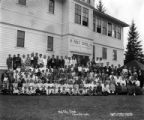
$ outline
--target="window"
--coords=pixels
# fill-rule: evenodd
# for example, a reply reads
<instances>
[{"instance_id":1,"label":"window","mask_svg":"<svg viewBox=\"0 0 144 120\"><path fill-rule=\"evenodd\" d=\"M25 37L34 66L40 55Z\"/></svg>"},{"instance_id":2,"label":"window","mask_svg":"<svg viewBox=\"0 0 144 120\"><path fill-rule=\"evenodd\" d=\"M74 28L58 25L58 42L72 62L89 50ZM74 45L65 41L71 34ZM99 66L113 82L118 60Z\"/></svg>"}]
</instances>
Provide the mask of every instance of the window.
<instances>
[{"instance_id":1,"label":"window","mask_svg":"<svg viewBox=\"0 0 144 120\"><path fill-rule=\"evenodd\" d=\"M81 24L81 6L77 4L75 4L75 23L80 24Z\"/></svg>"},{"instance_id":2,"label":"window","mask_svg":"<svg viewBox=\"0 0 144 120\"><path fill-rule=\"evenodd\" d=\"M17 33L17 47L24 47L25 36L25 32L20 30L18 30Z\"/></svg>"},{"instance_id":3,"label":"window","mask_svg":"<svg viewBox=\"0 0 144 120\"><path fill-rule=\"evenodd\" d=\"M116 25L114 25L114 38L116 38L117 31L116 30Z\"/></svg>"},{"instance_id":4,"label":"window","mask_svg":"<svg viewBox=\"0 0 144 120\"><path fill-rule=\"evenodd\" d=\"M99 18L96 19L97 25L97 32L100 33L101 33L101 19Z\"/></svg>"},{"instance_id":5,"label":"window","mask_svg":"<svg viewBox=\"0 0 144 120\"><path fill-rule=\"evenodd\" d=\"M103 46L102 53L102 57L103 59L107 59L107 48L104 48Z\"/></svg>"},{"instance_id":6,"label":"window","mask_svg":"<svg viewBox=\"0 0 144 120\"><path fill-rule=\"evenodd\" d=\"M112 24L110 23L108 23L108 36L112 36Z\"/></svg>"},{"instance_id":7,"label":"window","mask_svg":"<svg viewBox=\"0 0 144 120\"><path fill-rule=\"evenodd\" d=\"M89 15L89 10L87 8L83 8L83 18L82 23L84 26L88 26L88 25L89 19L88 21Z\"/></svg>"},{"instance_id":8,"label":"window","mask_svg":"<svg viewBox=\"0 0 144 120\"><path fill-rule=\"evenodd\" d=\"M22 5L26 5L26 0L18 0L18 4Z\"/></svg>"},{"instance_id":9,"label":"window","mask_svg":"<svg viewBox=\"0 0 144 120\"><path fill-rule=\"evenodd\" d=\"M103 34L106 35L107 35L107 21L103 21Z\"/></svg>"},{"instance_id":10,"label":"window","mask_svg":"<svg viewBox=\"0 0 144 120\"><path fill-rule=\"evenodd\" d=\"M95 33L96 29L96 17L94 15L93 20L93 30Z\"/></svg>"},{"instance_id":11,"label":"window","mask_svg":"<svg viewBox=\"0 0 144 120\"><path fill-rule=\"evenodd\" d=\"M117 58L117 50L113 50L113 60L115 60L116 62Z\"/></svg>"},{"instance_id":12,"label":"window","mask_svg":"<svg viewBox=\"0 0 144 120\"><path fill-rule=\"evenodd\" d=\"M47 48L48 51L53 51L53 37L49 36L48 35Z\"/></svg>"},{"instance_id":13,"label":"window","mask_svg":"<svg viewBox=\"0 0 144 120\"><path fill-rule=\"evenodd\" d=\"M121 39L121 27L114 25L114 38Z\"/></svg>"},{"instance_id":14,"label":"window","mask_svg":"<svg viewBox=\"0 0 144 120\"><path fill-rule=\"evenodd\" d=\"M49 12L53 14L54 14L54 10L55 6L54 4L55 4L54 0L49 0Z\"/></svg>"},{"instance_id":15,"label":"window","mask_svg":"<svg viewBox=\"0 0 144 120\"><path fill-rule=\"evenodd\" d=\"M119 27L117 27L117 38L120 39L121 39L121 28Z\"/></svg>"}]
</instances>

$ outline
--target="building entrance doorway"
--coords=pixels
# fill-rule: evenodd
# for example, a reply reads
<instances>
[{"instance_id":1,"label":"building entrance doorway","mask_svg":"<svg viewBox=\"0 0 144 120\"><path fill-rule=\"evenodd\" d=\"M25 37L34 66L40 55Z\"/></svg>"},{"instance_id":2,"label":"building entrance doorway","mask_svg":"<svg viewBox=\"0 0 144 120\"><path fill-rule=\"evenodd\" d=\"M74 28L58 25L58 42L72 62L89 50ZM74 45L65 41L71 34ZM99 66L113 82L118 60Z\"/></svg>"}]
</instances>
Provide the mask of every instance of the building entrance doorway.
<instances>
[{"instance_id":1,"label":"building entrance doorway","mask_svg":"<svg viewBox=\"0 0 144 120\"><path fill-rule=\"evenodd\" d=\"M74 54L73 53L73 57L77 59L78 64L86 66L89 60L89 56L82 55Z\"/></svg>"}]
</instances>

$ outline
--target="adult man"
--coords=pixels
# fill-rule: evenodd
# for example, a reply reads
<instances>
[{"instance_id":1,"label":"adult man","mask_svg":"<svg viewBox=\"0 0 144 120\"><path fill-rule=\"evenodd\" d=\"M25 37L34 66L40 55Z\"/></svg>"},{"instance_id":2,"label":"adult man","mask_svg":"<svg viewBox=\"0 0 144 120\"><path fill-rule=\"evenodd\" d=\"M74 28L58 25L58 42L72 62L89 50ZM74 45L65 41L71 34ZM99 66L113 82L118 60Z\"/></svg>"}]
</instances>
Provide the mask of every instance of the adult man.
<instances>
[{"instance_id":1,"label":"adult man","mask_svg":"<svg viewBox=\"0 0 144 120\"><path fill-rule=\"evenodd\" d=\"M60 63L59 56L57 56L55 62L56 68L59 68L60 67Z\"/></svg>"},{"instance_id":2,"label":"adult man","mask_svg":"<svg viewBox=\"0 0 144 120\"><path fill-rule=\"evenodd\" d=\"M21 61L20 54L17 54L16 61L16 67L21 67Z\"/></svg>"},{"instance_id":3,"label":"adult man","mask_svg":"<svg viewBox=\"0 0 144 120\"><path fill-rule=\"evenodd\" d=\"M15 71L17 67L16 62L16 55L13 55L13 68Z\"/></svg>"},{"instance_id":4,"label":"adult man","mask_svg":"<svg viewBox=\"0 0 144 120\"><path fill-rule=\"evenodd\" d=\"M10 57L8 57L6 62L8 69L12 69L12 62L13 60L10 53L9 56Z\"/></svg>"},{"instance_id":5,"label":"adult man","mask_svg":"<svg viewBox=\"0 0 144 120\"><path fill-rule=\"evenodd\" d=\"M35 67L34 66L34 53L31 53L31 66Z\"/></svg>"},{"instance_id":6,"label":"adult man","mask_svg":"<svg viewBox=\"0 0 144 120\"><path fill-rule=\"evenodd\" d=\"M48 56L47 61L47 68L51 67L50 66L50 56Z\"/></svg>"},{"instance_id":7,"label":"adult man","mask_svg":"<svg viewBox=\"0 0 144 120\"><path fill-rule=\"evenodd\" d=\"M64 68L65 60L64 62L63 56L61 56L60 63L60 67L63 68Z\"/></svg>"},{"instance_id":8,"label":"adult man","mask_svg":"<svg viewBox=\"0 0 144 120\"><path fill-rule=\"evenodd\" d=\"M49 60L51 61L49 62L51 67L54 68L56 65L56 60L54 55L51 56L53 57Z\"/></svg>"},{"instance_id":9,"label":"adult man","mask_svg":"<svg viewBox=\"0 0 144 120\"><path fill-rule=\"evenodd\" d=\"M34 57L34 68L36 68L38 64L38 53L36 53Z\"/></svg>"}]
</instances>

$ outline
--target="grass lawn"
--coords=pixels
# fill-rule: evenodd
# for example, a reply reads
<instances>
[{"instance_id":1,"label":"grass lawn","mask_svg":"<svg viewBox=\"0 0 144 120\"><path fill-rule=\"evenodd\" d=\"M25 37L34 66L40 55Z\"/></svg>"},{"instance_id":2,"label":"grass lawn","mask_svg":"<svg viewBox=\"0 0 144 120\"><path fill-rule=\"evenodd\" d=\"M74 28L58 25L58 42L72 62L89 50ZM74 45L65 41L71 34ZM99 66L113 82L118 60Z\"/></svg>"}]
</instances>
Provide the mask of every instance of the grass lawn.
<instances>
[{"instance_id":1,"label":"grass lawn","mask_svg":"<svg viewBox=\"0 0 144 120\"><path fill-rule=\"evenodd\" d=\"M4 96L0 95L0 120L144 120L144 96L91 96L93 97L87 96ZM111 117L111 113L132 113L132 116L119 116L119 114Z\"/></svg>"}]
</instances>

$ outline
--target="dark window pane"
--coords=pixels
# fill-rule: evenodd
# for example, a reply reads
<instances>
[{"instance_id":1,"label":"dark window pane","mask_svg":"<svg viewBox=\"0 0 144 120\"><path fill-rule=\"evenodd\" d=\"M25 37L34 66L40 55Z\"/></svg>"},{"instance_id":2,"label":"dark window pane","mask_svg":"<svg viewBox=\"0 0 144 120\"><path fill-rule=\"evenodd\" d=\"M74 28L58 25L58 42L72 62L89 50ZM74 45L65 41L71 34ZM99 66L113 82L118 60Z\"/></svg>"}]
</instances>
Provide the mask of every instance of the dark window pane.
<instances>
[{"instance_id":1,"label":"dark window pane","mask_svg":"<svg viewBox=\"0 0 144 120\"><path fill-rule=\"evenodd\" d=\"M49 12L53 14L54 14L54 5L55 7L54 3L55 4L54 0L49 0Z\"/></svg>"},{"instance_id":2,"label":"dark window pane","mask_svg":"<svg viewBox=\"0 0 144 120\"><path fill-rule=\"evenodd\" d=\"M81 24L81 6L77 4L75 4L75 23L80 24Z\"/></svg>"},{"instance_id":3,"label":"dark window pane","mask_svg":"<svg viewBox=\"0 0 144 120\"><path fill-rule=\"evenodd\" d=\"M25 36L25 32L23 31L18 30L17 33L17 47L24 47Z\"/></svg>"},{"instance_id":4,"label":"dark window pane","mask_svg":"<svg viewBox=\"0 0 144 120\"><path fill-rule=\"evenodd\" d=\"M83 8L83 18L82 23L84 26L88 26L88 22L89 14L89 10L87 8Z\"/></svg>"},{"instance_id":5,"label":"dark window pane","mask_svg":"<svg viewBox=\"0 0 144 120\"><path fill-rule=\"evenodd\" d=\"M48 51L53 51L53 37L49 36L48 37L47 47Z\"/></svg>"},{"instance_id":6,"label":"dark window pane","mask_svg":"<svg viewBox=\"0 0 144 120\"><path fill-rule=\"evenodd\" d=\"M96 19L97 25L97 32L100 33L101 33L101 19L99 18Z\"/></svg>"},{"instance_id":7,"label":"dark window pane","mask_svg":"<svg viewBox=\"0 0 144 120\"><path fill-rule=\"evenodd\" d=\"M117 60L117 50L113 50L113 60Z\"/></svg>"},{"instance_id":8,"label":"dark window pane","mask_svg":"<svg viewBox=\"0 0 144 120\"><path fill-rule=\"evenodd\" d=\"M110 23L108 23L108 36L112 36L112 24Z\"/></svg>"},{"instance_id":9,"label":"dark window pane","mask_svg":"<svg viewBox=\"0 0 144 120\"><path fill-rule=\"evenodd\" d=\"M26 0L18 0L18 3L22 5L26 5Z\"/></svg>"},{"instance_id":10,"label":"dark window pane","mask_svg":"<svg viewBox=\"0 0 144 120\"><path fill-rule=\"evenodd\" d=\"M105 21L103 21L103 34L106 35L107 35L107 22Z\"/></svg>"}]
</instances>

